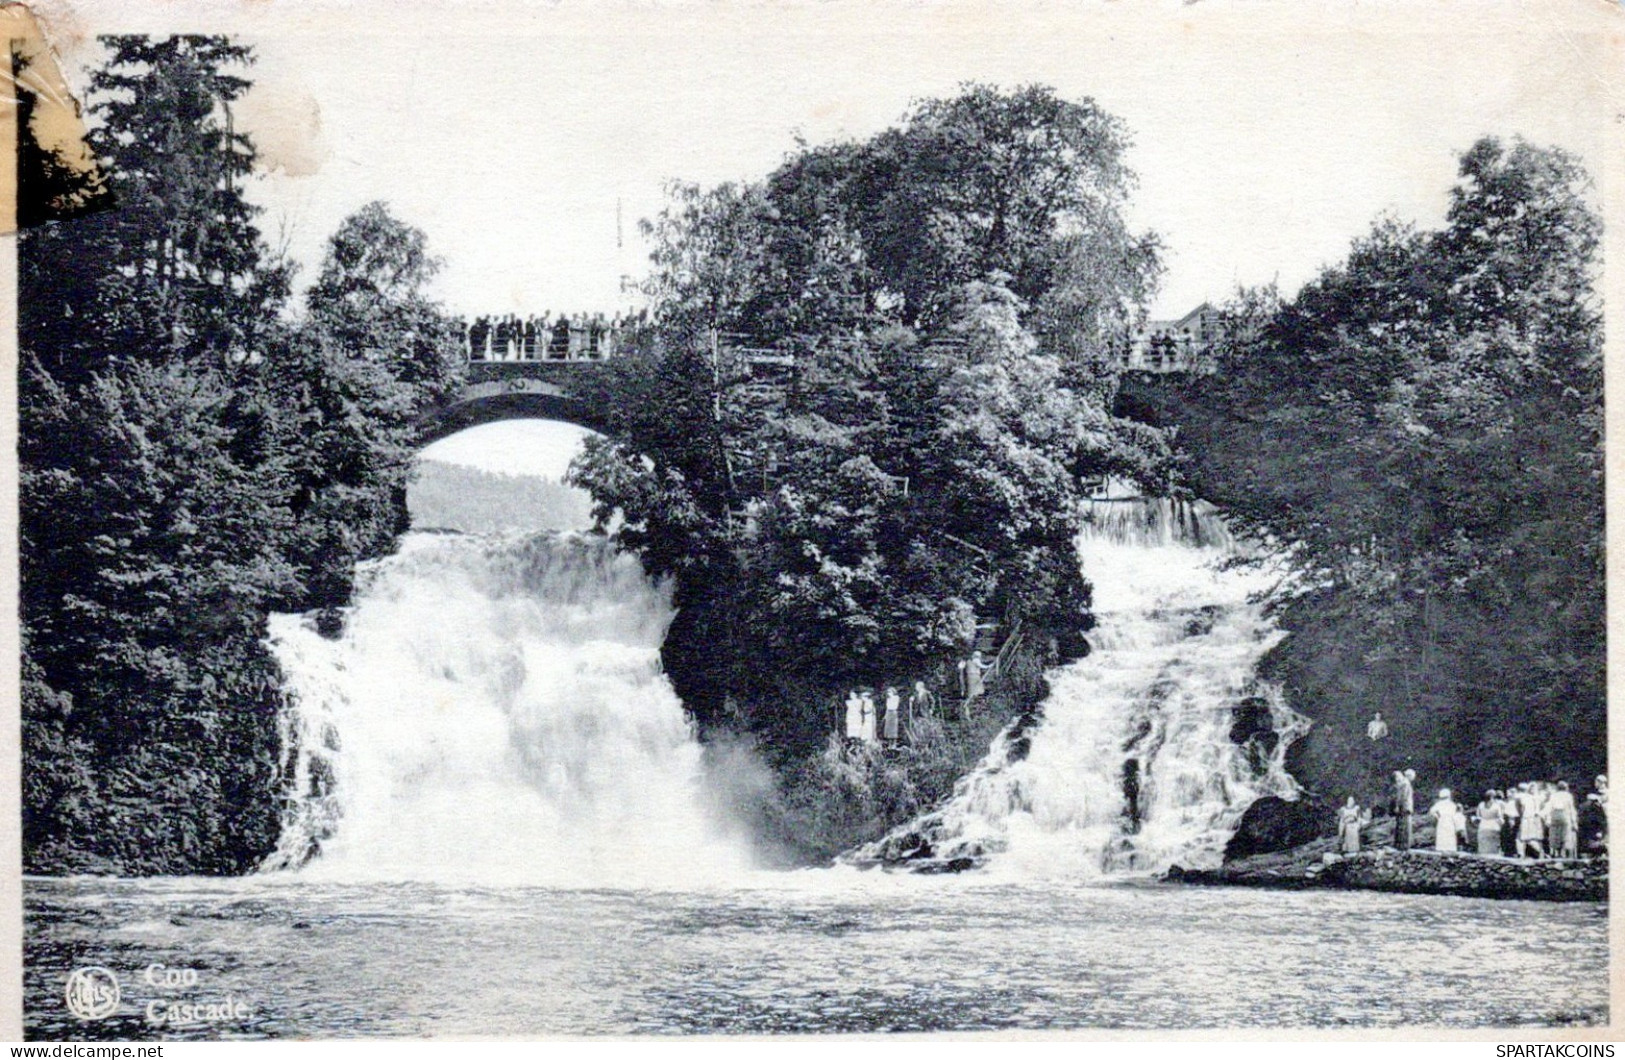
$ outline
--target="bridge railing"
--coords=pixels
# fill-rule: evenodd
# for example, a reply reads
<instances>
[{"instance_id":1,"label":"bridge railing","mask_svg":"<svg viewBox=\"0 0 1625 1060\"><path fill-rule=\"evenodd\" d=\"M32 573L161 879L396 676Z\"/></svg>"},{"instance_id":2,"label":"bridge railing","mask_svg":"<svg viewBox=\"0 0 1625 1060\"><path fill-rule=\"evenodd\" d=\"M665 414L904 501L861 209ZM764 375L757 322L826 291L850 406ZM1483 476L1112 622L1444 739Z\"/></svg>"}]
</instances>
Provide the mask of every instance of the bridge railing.
<instances>
[{"instance_id":1,"label":"bridge railing","mask_svg":"<svg viewBox=\"0 0 1625 1060\"><path fill-rule=\"evenodd\" d=\"M607 320L600 317L559 318L533 317L480 317L462 327L465 355L470 362L549 362L600 361L615 357L625 349L630 330L636 322L618 317Z\"/></svg>"},{"instance_id":2,"label":"bridge railing","mask_svg":"<svg viewBox=\"0 0 1625 1060\"><path fill-rule=\"evenodd\" d=\"M1211 344L1187 334L1158 333L1149 335L1137 335L1119 348L1115 361L1118 369L1161 374L1176 373L1210 374L1215 368Z\"/></svg>"},{"instance_id":3,"label":"bridge railing","mask_svg":"<svg viewBox=\"0 0 1625 1060\"><path fill-rule=\"evenodd\" d=\"M463 326L464 353L471 363L603 361L618 356L626 350L633 328L643 322L642 315L631 317L527 317L481 317ZM1160 332L1134 334L1118 346L1112 359L1120 370L1156 373L1210 373L1215 370L1212 344L1188 333ZM793 370L796 358L786 350L762 345L756 338L741 332L714 331L709 339L712 351L725 375L762 375ZM963 338L938 334L923 341L923 352L929 362L944 365L963 363L967 355Z\"/></svg>"}]
</instances>

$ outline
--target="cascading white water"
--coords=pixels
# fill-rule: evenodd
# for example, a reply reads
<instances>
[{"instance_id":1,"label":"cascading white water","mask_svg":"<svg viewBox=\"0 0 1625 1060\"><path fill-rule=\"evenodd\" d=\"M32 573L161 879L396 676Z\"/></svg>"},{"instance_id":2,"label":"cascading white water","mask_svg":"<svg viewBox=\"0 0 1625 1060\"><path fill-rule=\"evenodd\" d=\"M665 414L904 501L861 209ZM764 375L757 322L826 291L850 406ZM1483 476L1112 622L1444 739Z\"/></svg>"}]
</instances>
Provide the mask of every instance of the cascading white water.
<instances>
[{"instance_id":1,"label":"cascading white water","mask_svg":"<svg viewBox=\"0 0 1625 1060\"><path fill-rule=\"evenodd\" d=\"M270 641L287 678L288 702L283 719L290 793L281 845L264 866L338 879L465 879L488 883L607 885L695 882L723 877L748 864L746 845L706 797L701 748L657 658L672 612L669 593L650 584L637 561L598 537L541 533L527 536L408 535L397 555L366 565L342 638L325 640L301 616L273 615Z\"/></svg>"},{"instance_id":2,"label":"cascading white water","mask_svg":"<svg viewBox=\"0 0 1625 1060\"><path fill-rule=\"evenodd\" d=\"M1094 875L1119 871L1159 871L1176 862L1192 868L1216 863L1247 806L1263 795L1295 796L1298 787L1283 766L1287 746L1308 728L1308 720L1287 708L1278 689L1255 678L1257 662L1281 637L1256 598L1276 577L1267 568L1222 566L1237 550L1221 520L1206 504L1121 497L1089 502L1080 547L1081 562L1093 584L1096 619L1089 655L1053 673L1041 721L1023 732L1008 728L942 807L856 854L855 861L919 859L920 867L957 867L989 860L995 868L1017 875ZM1237 721L1250 715L1258 731L1237 741Z\"/></svg>"}]
</instances>

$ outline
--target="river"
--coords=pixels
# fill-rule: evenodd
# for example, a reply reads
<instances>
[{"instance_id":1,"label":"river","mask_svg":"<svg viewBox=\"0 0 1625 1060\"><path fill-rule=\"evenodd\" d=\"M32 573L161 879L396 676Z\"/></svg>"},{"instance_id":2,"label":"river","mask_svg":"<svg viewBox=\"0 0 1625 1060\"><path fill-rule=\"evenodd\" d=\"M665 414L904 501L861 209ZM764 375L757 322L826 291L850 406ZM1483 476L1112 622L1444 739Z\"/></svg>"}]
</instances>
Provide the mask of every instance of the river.
<instances>
[{"instance_id":1,"label":"river","mask_svg":"<svg viewBox=\"0 0 1625 1060\"><path fill-rule=\"evenodd\" d=\"M1468 1027L1604 1023L1607 1015L1606 906L1347 893L1274 892L1147 883L1033 884L836 869L753 875L725 888L659 890L487 888L411 883L330 884L296 879L32 880L27 884L26 1031L31 1039L74 1038L911 1032L1009 1029L1283 1027ZM93 1024L72 1019L61 1000L65 977L82 964L117 973L125 995L118 1015ZM218 1000L228 994L251 1008L249 1017L179 1028L147 1023L149 1001ZM167 989L147 985L141 973L152 964L198 972L195 986Z\"/></svg>"}]
</instances>

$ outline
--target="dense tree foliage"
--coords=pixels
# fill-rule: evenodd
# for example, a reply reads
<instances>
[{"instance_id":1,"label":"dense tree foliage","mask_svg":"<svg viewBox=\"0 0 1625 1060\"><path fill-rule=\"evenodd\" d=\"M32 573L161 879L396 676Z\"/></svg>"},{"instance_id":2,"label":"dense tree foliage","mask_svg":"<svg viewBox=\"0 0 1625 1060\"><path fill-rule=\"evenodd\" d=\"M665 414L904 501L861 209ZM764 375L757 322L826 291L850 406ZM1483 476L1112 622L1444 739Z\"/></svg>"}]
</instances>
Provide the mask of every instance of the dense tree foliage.
<instances>
[{"instance_id":1,"label":"dense tree foliage","mask_svg":"<svg viewBox=\"0 0 1625 1060\"><path fill-rule=\"evenodd\" d=\"M23 234L20 249L22 600L24 645L25 857L33 870L228 872L250 868L277 838L279 675L262 642L269 609L330 608L346 601L353 562L391 547L417 414L449 385L455 365L449 327L422 293L433 266L417 234L373 204L348 221L335 236L302 320L285 315L290 269L267 251L241 189L252 167L252 145L231 127L230 106L250 85L233 71L250 62L249 51L220 38L110 38L108 64L93 78L92 141L106 167L116 209L44 224Z\"/></svg>"},{"instance_id":2,"label":"dense tree foliage","mask_svg":"<svg viewBox=\"0 0 1625 1060\"><path fill-rule=\"evenodd\" d=\"M1045 339L1046 352L1081 357L1116 343L1142 310L1160 271L1155 236L1130 232L1121 212L1134 178L1121 159L1129 141L1122 124L1089 101L1067 102L1039 85L1004 93L985 85L969 85L955 98L919 102L900 125L863 141L811 147L804 144L763 182L747 186L675 187L672 206L644 228L655 239L654 271L647 288L661 307L665 325L742 331L767 342L893 323L931 334L944 328L958 312L964 285L997 280L1026 306L1022 324Z\"/></svg>"},{"instance_id":3,"label":"dense tree foliage","mask_svg":"<svg viewBox=\"0 0 1625 1060\"><path fill-rule=\"evenodd\" d=\"M1114 380L1100 362L1156 275L1155 241L1130 234L1117 211L1128 185L1120 126L1089 103L1068 103L1037 87L1006 93L973 85L955 99L920 103L901 125L860 143L799 148L760 184L675 189L672 205L652 223L654 324L639 354L612 367L591 394L611 435L591 443L572 476L593 493L600 523L622 514L617 536L656 574L676 577L679 614L666 643L668 670L692 709L755 732L784 764L819 754L836 719L831 705L852 685L930 681L952 699L953 663L968 653L978 621L1029 630L1029 656L1046 663L1083 651L1090 593L1074 554L1082 484L1107 473L1163 484L1167 453L1159 432L1110 414ZM1022 687L1008 687L1007 709L1037 700L1040 665L1032 665ZM879 826L908 799L862 819Z\"/></svg>"},{"instance_id":4,"label":"dense tree foliage","mask_svg":"<svg viewBox=\"0 0 1625 1060\"><path fill-rule=\"evenodd\" d=\"M307 595L291 606L332 608L347 602L357 561L388 552L397 534L405 529L404 488L414 465L421 413L444 396L459 376L462 355L454 324L423 293L440 262L427 254L423 234L396 219L376 201L344 221L331 239L321 270L306 296L307 313L282 342L269 347L259 379L277 447L286 457L293 528L287 547Z\"/></svg>"},{"instance_id":5,"label":"dense tree foliage","mask_svg":"<svg viewBox=\"0 0 1625 1060\"><path fill-rule=\"evenodd\" d=\"M1290 683L1295 705L1321 721L1304 748L1303 772L1324 787L1374 798L1386 769L1414 764L1427 782L1478 790L1536 777L1585 780L1604 765L1604 566L1601 324L1594 287L1599 220L1585 199L1587 180L1578 163L1562 152L1485 138L1463 156L1445 228L1431 232L1383 221L1350 254L1285 304L1257 295L1235 308L1248 320L1217 378L1200 380L1160 411L1179 422L1195 489L1226 508L1233 520L1289 548L1297 586L1281 617L1294 635L1275 653L1271 666ZM1394 734L1378 747L1365 740L1363 722L1381 709Z\"/></svg>"}]
</instances>

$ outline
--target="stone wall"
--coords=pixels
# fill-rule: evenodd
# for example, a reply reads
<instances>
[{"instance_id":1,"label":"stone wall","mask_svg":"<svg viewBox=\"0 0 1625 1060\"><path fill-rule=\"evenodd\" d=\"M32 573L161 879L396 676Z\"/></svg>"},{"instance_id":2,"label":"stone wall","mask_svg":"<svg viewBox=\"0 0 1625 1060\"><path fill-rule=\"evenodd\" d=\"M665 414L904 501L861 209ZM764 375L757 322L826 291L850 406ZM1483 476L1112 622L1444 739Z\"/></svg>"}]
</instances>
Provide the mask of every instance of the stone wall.
<instances>
[{"instance_id":1,"label":"stone wall","mask_svg":"<svg viewBox=\"0 0 1625 1060\"><path fill-rule=\"evenodd\" d=\"M1293 852L1296 856L1277 855L1239 860L1211 870L1183 870L1176 866L1166 875L1167 880L1199 884L1305 888L1357 889L1504 899L1529 899L1559 901L1606 901L1608 897L1608 858L1530 861L1416 850L1402 854L1392 849L1369 850L1343 857L1324 850L1329 844L1317 843Z\"/></svg>"}]
</instances>

